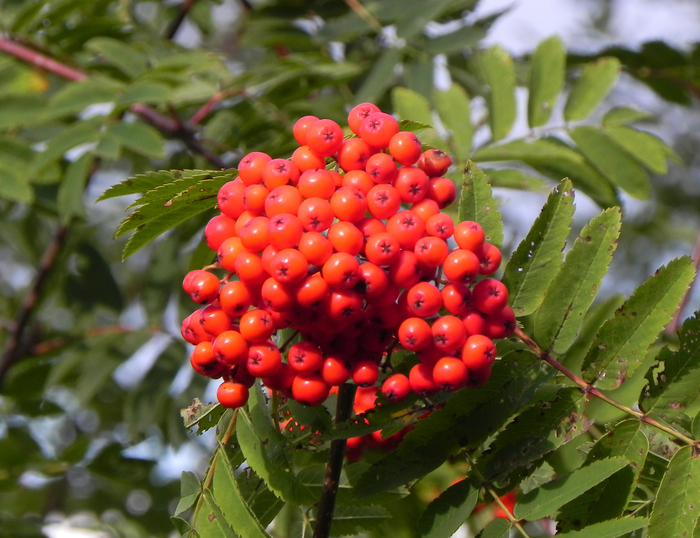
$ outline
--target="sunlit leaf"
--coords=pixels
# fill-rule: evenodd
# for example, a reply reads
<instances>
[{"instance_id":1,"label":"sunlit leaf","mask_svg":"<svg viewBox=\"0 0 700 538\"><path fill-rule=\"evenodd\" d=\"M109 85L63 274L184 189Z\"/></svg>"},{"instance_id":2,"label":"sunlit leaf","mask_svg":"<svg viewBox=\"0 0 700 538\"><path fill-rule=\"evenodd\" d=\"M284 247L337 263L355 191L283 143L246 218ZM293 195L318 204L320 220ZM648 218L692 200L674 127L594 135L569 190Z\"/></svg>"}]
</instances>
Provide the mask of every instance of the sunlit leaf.
<instances>
[{"instance_id":1,"label":"sunlit leaf","mask_svg":"<svg viewBox=\"0 0 700 538\"><path fill-rule=\"evenodd\" d=\"M489 121L493 140L498 140L505 137L509 132L516 118L515 81L515 72L512 58L501 46L494 46L482 52L478 57L480 69L488 87Z\"/></svg>"},{"instance_id":2,"label":"sunlit leaf","mask_svg":"<svg viewBox=\"0 0 700 538\"><path fill-rule=\"evenodd\" d=\"M500 248L503 241L503 225L497 202L492 194L487 175L471 161L467 161L464 171L464 179L459 204L459 221L474 221L479 223L483 228L486 236L486 240Z\"/></svg>"},{"instance_id":3,"label":"sunlit leaf","mask_svg":"<svg viewBox=\"0 0 700 538\"><path fill-rule=\"evenodd\" d=\"M541 42L533 53L529 86L528 113L528 122L531 127L538 127L545 124L549 119L557 97L563 88L564 82L566 51L560 37L554 36Z\"/></svg>"},{"instance_id":4,"label":"sunlit leaf","mask_svg":"<svg viewBox=\"0 0 700 538\"><path fill-rule=\"evenodd\" d=\"M585 119L605 97L618 77L620 69L620 62L615 58L602 58L596 62L585 65L579 78L569 93L564 112L564 116L567 121L573 121Z\"/></svg>"}]
</instances>

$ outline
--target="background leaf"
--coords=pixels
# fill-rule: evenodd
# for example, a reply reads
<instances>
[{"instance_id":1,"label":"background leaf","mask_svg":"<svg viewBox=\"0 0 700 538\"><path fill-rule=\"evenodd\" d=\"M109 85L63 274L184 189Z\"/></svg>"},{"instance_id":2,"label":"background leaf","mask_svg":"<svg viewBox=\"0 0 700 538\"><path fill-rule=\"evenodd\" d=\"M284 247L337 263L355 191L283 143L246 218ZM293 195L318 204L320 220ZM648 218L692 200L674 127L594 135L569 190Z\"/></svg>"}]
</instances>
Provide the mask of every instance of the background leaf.
<instances>
[{"instance_id":1,"label":"background leaf","mask_svg":"<svg viewBox=\"0 0 700 538\"><path fill-rule=\"evenodd\" d=\"M615 58L604 58L584 66L580 77L571 90L566 103L564 114L566 121L573 121L585 119L605 97L618 77L620 69L620 62Z\"/></svg>"},{"instance_id":2,"label":"background leaf","mask_svg":"<svg viewBox=\"0 0 700 538\"><path fill-rule=\"evenodd\" d=\"M503 139L509 132L516 118L515 83L515 72L512 59L504 49L498 46L494 46L482 52L479 56L479 63L482 74L489 88L488 100L489 108L489 121L493 140Z\"/></svg>"},{"instance_id":3,"label":"background leaf","mask_svg":"<svg viewBox=\"0 0 700 538\"><path fill-rule=\"evenodd\" d=\"M459 204L459 222L470 220L480 223L485 232L486 240L500 248L503 241L503 228L502 219L497 207L497 202L492 193L486 174L471 161L467 161Z\"/></svg>"},{"instance_id":4,"label":"background leaf","mask_svg":"<svg viewBox=\"0 0 700 538\"><path fill-rule=\"evenodd\" d=\"M528 120L530 127L538 127L544 125L549 119L556 100L564 85L564 81L566 54L564 46L559 37L553 36L543 41L539 44L532 57L531 69L529 85L528 112Z\"/></svg>"},{"instance_id":5,"label":"background leaf","mask_svg":"<svg viewBox=\"0 0 700 538\"><path fill-rule=\"evenodd\" d=\"M448 488L429 504L420 517L417 524L419 536L426 538L436 538L453 535L475 508L479 495L479 488L467 480L462 480Z\"/></svg>"}]
</instances>

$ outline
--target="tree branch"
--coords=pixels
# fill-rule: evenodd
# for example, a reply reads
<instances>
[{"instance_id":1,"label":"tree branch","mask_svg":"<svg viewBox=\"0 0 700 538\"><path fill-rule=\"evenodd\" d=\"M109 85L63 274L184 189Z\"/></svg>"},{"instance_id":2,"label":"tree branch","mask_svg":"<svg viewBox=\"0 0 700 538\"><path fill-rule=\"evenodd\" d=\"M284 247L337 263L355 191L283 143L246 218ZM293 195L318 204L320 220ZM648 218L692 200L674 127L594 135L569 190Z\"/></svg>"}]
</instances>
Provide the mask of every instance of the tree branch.
<instances>
[{"instance_id":1,"label":"tree branch","mask_svg":"<svg viewBox=\"0 0 700 538\"><path fill-rule=\"evenodd\" d=\"M336 439L331 442L329 454L326 466L325 474L313 538L329 538L335 504L346 445L346 439ZM346 383L339 387L336 409L335 424L346 421L350 416L352 408L356 386Z\"/></svg>"},{"instance_id":2,"label":"tree branch","mask_svg":"<svg viewBox=\"0 0 700 538\"><path fill-rule=\"evenodd\" d=\"M228 168L223 160L217 155L205 148L200 140L195 137L195 128L188 123L184 124L175 119L162 114L148 105L138 103L130 106L130 111L136 114L165 134L181 140L194 154L198 154L204 158L211 164L220 169ZM0 50L16 58L41 68L62 78L73 81L85 80L89 75L65 65L45 55L5 38L0 38Z\"/></svg>"},{"instance_id":3,"label":"tree branch","mask_svg":"<svg viewBox=\"0 0 700 538\"><path fill-rule=\"evenodd\" d=\"M192 6L196 0L184 0L179 12L175 19L172 22L166 34L166 39L171 40L174 38Z\"/></svg>"},{"instance_id":4,"label":"tree branch","mask_svg":"<svg viewBox=\"0 0 700 538\"><path fill-rule=\"evenodd\" d=\"M696 450L700 450L700 440L695 440L690 438L671 427L657 421L646 414L635 410L618 402L612 398L603 393L598 389L577 376L543 350L527 335L520 329L516 328L515 333L518 338L524 343L542 360L563 374L577 385L581 391L585 394L593 396L604 401L629 415L637 418L642 422L666 433L686 444L692 446Z\"/></svg>"}]
</instances>

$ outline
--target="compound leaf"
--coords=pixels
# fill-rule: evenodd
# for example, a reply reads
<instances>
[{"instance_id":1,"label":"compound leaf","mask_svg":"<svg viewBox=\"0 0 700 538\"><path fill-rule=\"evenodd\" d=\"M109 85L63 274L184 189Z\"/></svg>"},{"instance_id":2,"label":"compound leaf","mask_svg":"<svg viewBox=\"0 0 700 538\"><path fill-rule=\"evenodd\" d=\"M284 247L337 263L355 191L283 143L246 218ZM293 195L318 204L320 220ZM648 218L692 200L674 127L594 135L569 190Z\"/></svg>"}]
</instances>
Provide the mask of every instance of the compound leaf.
<instances>
[{"instance_id":1,"label":"compound leaf","mask_svg":"<svg viewBox=\"0 0 700 538\"><path fill-rule=\"evenodd\" d=\"M616 247L622 217L618 208L611 208L596 216L581 232L568 253L560 270L550 283L543 301L537 312L535 323L535 339L542 348L548 350L553 348L557 353L565 351L573 342L581 326L584 316L597 294L603 277L606 273Z\"/></svg>"},{"instance_id":2,"label":"compound leaf","mask_svg":"<svg viewBox=\"0 0 700 538\"><path fill-rule=\"evenodd\" d=\"M513 254L505 269L503 280L509 291L509 302L517 316L527 315L535 311L543 299L545 291L559 269L562 257L561 253L570 230L574 209L574 197L570 180L564 180L550 195L541 212L530 230Z\"/></svg>"},{"instance_id":3,"label":"compound leaf","mask_svg":"<svg viewBox=\"0 0 700 538\"><path fill-rule=\"evenodd\" d=\"M630 376L642 362L649 347L656 339L658 334L670 320L694 275L694 268L690 258L682 257L673 260L636 289L632 296L617 310L614 317L604 323L584 360L583 378L590 383L594 382L601 390L611 390L617 388Z\"/></svg>"}]
</instances>

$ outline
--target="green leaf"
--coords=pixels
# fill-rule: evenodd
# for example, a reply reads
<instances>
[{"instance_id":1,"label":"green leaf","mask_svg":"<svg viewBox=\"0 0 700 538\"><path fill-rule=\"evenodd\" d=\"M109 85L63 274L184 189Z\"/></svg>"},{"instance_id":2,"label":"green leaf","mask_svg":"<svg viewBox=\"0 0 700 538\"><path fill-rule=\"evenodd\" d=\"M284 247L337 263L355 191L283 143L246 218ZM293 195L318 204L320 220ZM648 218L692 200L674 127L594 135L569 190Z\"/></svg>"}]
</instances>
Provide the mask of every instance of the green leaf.
<instances>
[{"instance_id":1,"label":"green leaf","mask_svg":"<svg viewBox=\"0 0 700 538\"><path fill-rule=\"evenodd\" d=\"M397 487L418 478L440 466L450 455L461 448L468 449L477 447L501 427L531 399L536 388L553 374L549 371L542 371L533 354L517 351L495 363L490 380L478 390L465 389L452 396L444 407L418 422L396 450L373 465L362 475L355 488L357 496L370 495Z\"/></svg>"},{"instance_id":2,"label":"green leaf","mask_svg":"<svg viewBox=\"0 0 700 538\"><path fill-rule=\"evenodd\" d=\"M643 360L648 348L671 319L694 275L694 268L690 258L684 257L673 260L636 289L632 296L616 312L614 317L603 324L584 361L583 378L590 383L594 383L602 390L611 390L620 386L627 377L631 376Z\"/></svg>"},{"instance_id":3,"label":"green leaf","mask_svg":"<svg viewBox=\"0 0 700 538\"><path fill-rule=\"evenodd\" d=\"M449 130L450 136L450 148L460 163L468 159L472 150L472 141L474 134L474 127L471 120L471 108L469 98L464 89L457 84L453 84L446 90L433 90L433 102L443 126Z\"/></svg>"},{"instance_id":4,"label":"green leaf","mask_svg":"<svg viewBox=\"0 0 700 538\"><path fill-rule=\"evenodd\" d=\"M333 521L331 527L330 536L356 536L362 531L369 531L376 530L380 525L385 524L392 518L387 510L380 506L353 506L341 505L335 507L333 515ZM313 528L315 525L316 519L313 515L310 519Z\"/></svg>"},{"instance_id":5,"label":"green leaf","mask_svg":"<svg viewBox=\"0 0 700 538\"><path fill-rule=\"evenodd\" d=\"M107 127L106 134L118 140L121 145L147 157L157 158L161 158L165 155L164 142L163 138L157 130L150 126L142 123L134 123L116 122L111 124Z\"/></svg>"},{"instance_id":6,"label":"green leaf","mask_svg":"<svg viewBox=\"0 0 700 538\"><path fill-rule=\"evenodd\" d=\"M503 518L497 518L490 522L479 534L476 538L508 538L510 535L511 523Z\"/></svg>"},{"instance_id":7,"label":"green leaf","mask_svg":"<svg viewBox=\"0 0 700 538\"><path fill-rule=\"evenodd\" d=\"M426 39L423 45L425 51L431 55L444 54L449 54L461 51L466 48L473 47L479 43L486 35L486 29L474 26L464 26L452 32L432 38Z\"/></svg>"},{"instance_id":8,"label":"green leaf","mask_svg":"<svg viewBox=\"0 0 700 538\"><path fill-rule=\"evenodd\" d=\"M650 192L650 184L646 173L640 165L615 143L611 139L605 132L595 127L581 126L569 131L570 136L591 164L613 183L634 197L641 199L648 199Z\"/></svg>"},{"instance_id":9,"label":"green leaf","mask_svg":"<svg viewBox=\"0 0 700 538\"><path fill-rule=\"evenodd\" d=\"M201 483L195 474L187 471L182 471L181 478L180 498L174 512L175 516L180 515L194 505L201 492Z\"/></svg>"},{"instance_id":10,"label":"green leaf","mask_svg":"<svg viewBox=\"0 0 700 538\"><path fill-rule=\"evenodd\" d=\"M122 148L119 140L112 136L106 134L98 143L94 151L97 156L107 160L116 160L120 158Z\"/></svg>"},{"instance_id":11,"label":"green leaf","mask_svg":"<svg viewBox=\"0 0 700 538\"><path fill-rule=\"evenodd\" d=\"M528 113L528 120L530 127L538 127L545 124L549 119L557 97L564 87L564 80L566 57L566 52L561 39L556 35L541 42L533 54L529 86Z\"/></svg>"},{"instance_id":12,"label":"green leaf","mask_svg":"<svg viewBox=\"0 0 700 538\"><path fill-rule=\"evenodd\" d=\"M204 404L198 398L194 398L193 403L188 407L180 410L180 414L184 422L184 426L189 432L193 432L193 428L197 427L196 432L198 436L216 425L226 409L218 403Z\"/></svg>"},{"instance_id":13,"label":"green leaf","mask_svg":"<svg viewBox=\"0 0 700 538\"><path fill-rule=\"evenodd\" d=\"M234 478L234 469L227 457L224 448L220 446L218 450L217 466L214 470L212 485L214 498L217 504L228 521L235 522L234 528L238 534L247 538L269 538L261 524L251 512L241 495L237 482Z\"/></svg>"},{"instance_id":14,"label":"green leaf","mask_svg":"<svg viewBox=\"0 0 700 538\"><path fill-rule=\"evenodd\" d=\"M225 518L220 508L216 503L210 490L206 489L203 492L203 501L196 521L194 521L194 526L201 538L238 538L239 535L234 531L230 524Z\"/></svg>"},{"instance_id":15,"label":"green leaf","mask_svg":"<svg viewBox=\"0 0 700 538\"><path fill-rule=\"evenodd\" d=\"M560 353L566 350L573 342L583 322L583 318L597 294L603 277L606 273L616 247L621 225L621 215L618 208L611 208L596 216L582 231L569 252L561 268L550 284L535 319L535 339L542 348Z\"/></svg>"},{"instance_id":16,"label":"green leaf","mask_svg":"<svg viewBox=\"0 0 700 538\"><path fill-rule=\"evenodd\" d=\"M510 489L536 468L544 456L576 438L588 428L588 420L583 414L585 400L582 393L576 388L566 388L557 392L553 398L544 399L525 410L501 432L478 461L478 465L489 482L496 482L500 489Z\"/></svg>"},{"instance_id":17,"label":"green leaf","mask_svg":"<svg viewBox=\"0 0 700 538\"><path fill-rule=\"evenodd\" d=\"M653 172L660 174L666 174L667 170L666 158L671 150L658 138L651 134L622 125L607 127L605 130L612 140L613 140L639 162Z\"/></svg>"},{"instance_id":18,"label":"green leaf","mask_svg":"<svg viewBox=\"0 0 700 538\"><path fill-rule=\"evenodd\" d=\"M401 87L396 87L392 92L392 99L394 110L400 118L415 120L430 125L433 123L432 115L429 104L426 98L418 93L409 89Z\"/></svg>"},{"instance_id":19,"label":"green leaf","mask_svg":"<svg viewBox=\"0 0 700 538\"><path fill-rule=\"evenodd\" d=\"M392 86L395 80L394 70L396 65L401 62L402 53L398 48L391 47L384 50L378 60L373 63L371 69L354 98L354 103L371 102L377 102L382 97L386 90Z\"/></svg>"},{"instance_id":20,"label":"green leaf","mask_svg":"<svg viewBox=\"0 0 700 538\"><path fill-rule=\"evenodd\" d=\"M604 116L602 120L603 126L608 127L623 125L651 118L649 113L632 108L626 107L617 107L608 111Z\"/></svg>"},{"instance_id":21,"label":"green leaf","mask_svg":"<svg viewBox=\"0 0 700 538\"><path fill-rule=\"evenodd\" d=\"M111 198L127 195L144 193L156 190L160 186L170 183L174 183L178 180L192 178L196 181L186 186L188 187L203 179L218 177L226 177L232 180L235 172L231 170L223 172L219 171L193 170L162 170L160 171L150 171L125 180L117 184L113 185L98 198L97 202Z\"/></svg>"},{"instance_id":22,"label":"green leaf","mask_svg":"<svg viewBox=\"0 0 700 538\"><path fill-rule=\"evenodd\" d=\"M481 168L485 172L490 179L490 183L494 187L538 191L542 190L547 186L547 182L543 179L529 175L520 170L514 169L498 169L500 170Z\"/></svg>"},{"instance_id":23,"label":"green leaf","mask_svg":"<svg viewBox=\"0 0 700 538\"><path fill-rule=\"evenodd\" d=\"M561 253L569 233L574 211L574 199L571 182L565 179L550 195L541 212L525 238L516 249L505 268L503 280L509 291L509 302L518 317L534 312L543 300L545 291L559 269L562 257Z\"/></svg>"},{"instance_id":24,"label":"green leaf","mask_svg":"<svg viewBox=\"0 0 700 538\"><path fill-rule=\"evenodd\" d=\"M299 505L312 505L316 500L306 486L294 475L290 464L281 448L284 444L284 438L269 421L269 414L261 410L254 396L249 401L250 414L244 411L239 414L237 425L237 437L242 451L249 465L265 482L273 493L284 501Z\"/></svg>"},{"instance_id":25,"label":"green leaf","mask_svg":"<svg viewBox=\"0 0 700 538\"><path fill-rule=\"evenodd\" d=\"M170 520L173 525L182 538L200 538L199 533L195 529L191 528L188 522L181 518L177 517L171 517Z\"/></svg>"},{"instance_id":26,"label":"green leaf","mask_svg":"<svg viewBox=\"0 0 700 538\"><path fill-rule=\"evenodd\" d=\"M56 118L67 115L77 114L82 111L88 106L93 104L113 102L116 98L120 85L112 81L104 79L91 77L80 81L71 83L67 85L53 96L48 103L46 111L47 118Z\"/></svg>"},{"instance_id":27,"label":"green leaf","mask_svg":"<svg viewBox=\"0 0 700 538\"><path fill-rule=\"evenodd\" d=\"M34 198L34 192L31 186L25 177L18 175L12 171L6 169L0 165L0 197L10 200L23 203L31 203Z\"/></svg>"},{"instance_id":28,"label":"green leaf","mask_svg":"<svg viewBox=\"0 0 700 538\"><path fill-rule=\"evenodd\" d=\"M492 194L487 175L472 162L468 160L464 170L464 179L459 204L459 221L474 221L479 223L484 229L487 241L501 248L503 240L503 225L497 202Z\"/></svg>"},{"instance_id":29,"label":"green leaf","mask_svg":"<svg viewBox=\"0 0 700 538\"><path fill-rule=\"evenodd\" d=\"M646 527L649 521L647 518L632 517L617 519L603 522L592 525L580 531L575 531L557 534L557 538L616 538Z\"/></svg>"},{"instance_id":30,"label":"green leaf","mask_svg":"<svg viewBox=\"0 0 700 538\"><path fill-rule=\"evenodd\" d=\"M618 205L616 194L610 182L586 161L584 156L555 139L539 139L532 142L516 141L496 146L485 147L477 151L474 157L475 162L494 161L521 161L536 170L558 181L565 177L570 178L575 187L580 189L603 207Z\"/></svg>"},{"instance_id":31,"label":"green leaf","mask_svg":"<svg viewBox=\"0 0 700 538\"><path fill-rule=\"evenodd\" d=\"M659 353L657 365L647 374L649 384L644 390L640 403L645 412L653 414L669 421L684 413L692 403L696 401L700 392L700 348L697 344L697 339L700 332L700 320L696 317L691 317L684 322L680 332L680 348L674 353L667 346Z\"/></svg>"},{"instance_id":32,"label":"green leaf","mask_svg":"<svg viewBox=\"0 0 700 538\"><path fill-rule=\"evenodd\" d=\"M515 79L515 71L513 61L509 54L499 46L494 46L480 53L478 57L482 74L489 88L488 98L489 112L489 121L493 140L498 140L505 137L509 132L516 118Z\"/></svg>"},{"instance_id":33,"label":"green leaf","mask_svg":"<svg viewBox=\"0 0 700 538\"><path fill-rule=\"evenodd\" d=\"M513 515L518 519L524 519L528 521L534 521L551 515L563 505L577 498L583 493L629 464L624 457L613 457L594 462L587 466L562 476L523 495L515 505Z\"/></svg>"},{"instance_id":34,"label":"green leaf","mask_svg":"<svg viewBox=\"0 0 700 538\"><path fill-rule=\"evenodd\" d=\"M106 62L116 67L129 77L136 77L144 73L147 67L147 60L145 55L124 43L115 39L107 37L98 37L90 40L85 46L87 49L99 54Z\"/></svg>"},{"instance_id":35,"label":"green leaf","mask_svg":"<svg viewBox=\"0 0 700 538\"><path fill-rule=\"evenodd\" d=\"M592 524L620 517L626 509L635 489L649 449L649 444L645 435L641 428L641 422L636 419L629 419L620 423L597 442L588 454L584 465L607 458L620 456L629 460L629 465L617 472L576 499L563 506L558 516L559 530L564 531L588 527Z\"/></svg>"},{"instance_id":36,"label":"green leaf","mask_svg":"<svg viewBox=\"0 0 700 538\"><path fill-rule=\"evenodd\" d=\"M68 150L80 145L96 141L101 137L100 128L103 119L99 118L77 122L64 130L49 140L44 150L36 155L27 172L30 177L36 175L48 165L57 160L61 159Z\"/></svg>"},{"instance_id":37,"label":"green leaf","mask_svg":"<svg viewBox=\"0 0 700 538\"><path fill-rule=\"evenodd\" d=\"M74 216L82 216L85 212L83 201L83 196L85 188L94 160L93 154L86 153L77 160L69 164L66 170L63 180L60 185L57 196L57 205L60 222L67 225Z\"/></svg>"},{"instance_id":38,"label":"green leaf","mask_svg":"<svg viewBox=\"0 0 700 538\"><path fill-rule=\"evenodd\" d=\"M649 523L648 532L649 538L659 538L688 536L692 535L700 510L700 459L694 452L693 447L684 446L672 458L667 471L663 477L656 496Z\"/></svg>"},{"instance_id":39,"label":"green leaf","mask_svg":"<svg viewBox=\"0 0 700 538\"><path fill-rule=\"evenodd\" d=\"M425 538L439 538L452 536L474 510L479 497L479 488L467 480L463 480L451 486L430 503L420 516L417 523L418 536Z\"/></svg>"},{"instance_id":40,"label":"green leaf","mask_svg":"<svg viewBox=\"0 0 700 538\"><path fill-rule=\"evenodd\" d=\"M116 107L123 108L138 103L158 105L167 102L170 98L171 94L171 90L169 86L159 82L144 80L140 80L127 87L121 95L116 99Z\"/></svg>"},{"instance_id":41,"label":"green leaf","mask_svg":"<svg viewBox=\"0 0 700 538\"><path fill-rule=\"evenodd\" d=\"M620 61L615 58L603 58L593 63L586 64L583 69L581 75L570 92L565 106L564 115L566 121L575 121L585 119L605 97L612 87L618 77L620 69Z\"/></svg>"},{"instance_id":42,"label":"green leaf","mask_svg":"<svg viewBox=\"0 0 700 538\"><path fill-rule=\"evenodd\" d=\"M16 127L41 123L44 121L44 110L46 106L46 98L42 95L30 94L10 95L0 96L0 129L5 130Z\"/></svg>"}]
</instances>

